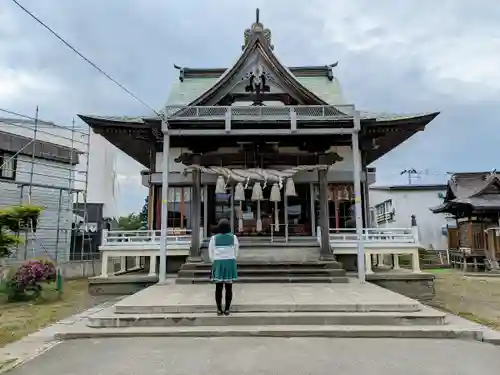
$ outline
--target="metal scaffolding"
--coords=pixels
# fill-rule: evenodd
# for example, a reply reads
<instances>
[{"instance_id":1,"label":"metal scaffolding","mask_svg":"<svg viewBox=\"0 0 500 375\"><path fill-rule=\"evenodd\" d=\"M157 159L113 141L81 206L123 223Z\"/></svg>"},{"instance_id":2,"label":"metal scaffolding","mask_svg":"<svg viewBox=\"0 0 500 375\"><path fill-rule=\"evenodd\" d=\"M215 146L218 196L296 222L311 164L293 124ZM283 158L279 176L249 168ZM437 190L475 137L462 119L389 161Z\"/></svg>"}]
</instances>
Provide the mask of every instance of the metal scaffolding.
<instances>
[{"instance_id":1,"label":"metal scaffolding","mask_svg":"<svg viewBox=\"0 0 500 375\"><path fill-rule=\"evenodd\" d=\"M71 126L63 126L39 119L38 106L34 117L28 116L4 109L0 109L10 117L0 117L0 139L7 139L8 151L0 143L0 207L5 207L23 204L34 205L43 208L36 228L30 228L21 235L23 243L18 246L12 257L11 262L37 257L49 258L58 263L76 259L80 260L95 259L85 246L85 233L89 232L87 208L87 200L90 139L90 129L86 126L77 126L74 119Z\"/></svg>"}]
</instances>

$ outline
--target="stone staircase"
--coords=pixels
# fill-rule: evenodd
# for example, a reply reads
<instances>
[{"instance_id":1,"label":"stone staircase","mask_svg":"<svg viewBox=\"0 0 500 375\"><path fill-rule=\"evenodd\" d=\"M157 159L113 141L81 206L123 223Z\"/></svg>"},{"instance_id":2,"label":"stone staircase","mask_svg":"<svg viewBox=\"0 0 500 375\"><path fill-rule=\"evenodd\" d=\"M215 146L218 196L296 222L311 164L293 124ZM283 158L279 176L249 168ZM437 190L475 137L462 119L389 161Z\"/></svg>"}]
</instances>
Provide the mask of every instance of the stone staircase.
<instances>
[{"instance_id":1,"label":"stone staircase","mask_svg":"<svg viewBox=\"0 0 500 375\"><path fill-rule=\"evenodd\" d=\"M246 261L238 261L238 283L347 283L348 279L345 271L338 262L302 262L284 261L280 262ZM176 283L181 284L192 284L209 283L211 274L211 264L204 262L200 263L185 263L178 272Z\"/></svg>"},{"instance_id":2,"label":"stone staircase","mask_svg":"<svg viewBox=\"0 0 500 375\"><path fill-rule=\"evenodd\" d=\"M231 316L216 316L213 298L213 289L206 285L181 285L177 284L155 285L87 317L80 324L55 334L56 339L123 337L227 337L231 336L242 337L267 336L280 337L330 337L453 338L485 340L484 329L475 324L430 308L416 301L371 284L361 284L355 280L346 284L236 284Z\"/></svg>"},{"instance_id":3,"label":"stone staircase","mask_svg":"<svg viewBox=\"0 0 500 375\"><path fill-rule=\"evenodd\" d=\"M286 242L283 238L276 238L271 242L269 238L256 236L251 238L241 238L238 259L238 265L239 283L347 283L348 279L341 263L333 261L319 261L320 251L316 238L312 237L295 237ZM201 253L203 262L187 262L181 266L176 280L177 284L201 284L210 282L211 268L209 261L207 243L203 243Z\"/></svg>"}]
</instances>

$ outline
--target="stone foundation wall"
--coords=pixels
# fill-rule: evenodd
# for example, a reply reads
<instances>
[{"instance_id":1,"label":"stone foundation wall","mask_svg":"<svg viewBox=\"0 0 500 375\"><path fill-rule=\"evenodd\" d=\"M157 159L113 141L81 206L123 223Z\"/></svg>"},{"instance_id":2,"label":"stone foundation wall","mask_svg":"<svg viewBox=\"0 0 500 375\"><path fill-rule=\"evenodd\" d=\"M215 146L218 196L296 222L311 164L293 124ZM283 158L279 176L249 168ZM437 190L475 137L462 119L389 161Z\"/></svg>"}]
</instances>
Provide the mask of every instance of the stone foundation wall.
<instances>
[{"instance_id":1,"label":"stone foundation wall","mask_svg":"<svg viewBox=\"0 0 500 375\"><path fill-rule=\"evenodd\" d=\"M424 302L432 300L435 295L434 281L435 277L434 275L426 273L413 274L408 272L403 274L376 274L367 276L367 281L395 292L420 301Z\"/></svg>"},{"instance_id":2,"label":"stone foundation wall","mask_svg":"<svg viewBox=\"0 0 500 375\"><path fill-rule=\"evenodd\" d=\"M187 256L167 256L167 273L177 273L182 265L186 262ZM144 270L149 270L149 265L150 259L149 257L145 257L144 262L144 267L143 265ZM156 270L157 273L159 273L159 257L157 257Z\"/></svg>"}]
</instances>

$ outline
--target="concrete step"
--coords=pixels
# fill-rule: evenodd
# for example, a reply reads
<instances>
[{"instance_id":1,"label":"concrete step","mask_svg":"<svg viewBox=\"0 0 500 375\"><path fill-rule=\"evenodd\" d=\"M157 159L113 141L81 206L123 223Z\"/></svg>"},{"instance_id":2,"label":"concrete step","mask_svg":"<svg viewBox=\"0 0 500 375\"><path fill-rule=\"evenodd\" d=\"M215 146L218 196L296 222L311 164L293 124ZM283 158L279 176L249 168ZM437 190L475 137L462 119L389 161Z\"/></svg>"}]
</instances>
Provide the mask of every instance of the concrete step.
<instances>
[{"instance_id":1,"label":"concrete step","mask_svg":"<svg viewBox=\"0 0 500 375\"><path fill-rule=\"evenodd\" d=\"M362 303L350 303L346 302L328 303L310 303L292 304L267 302L262 302L258 304L239 304L236 302L232 304L231 309L235 314L248 313L299 313L339 312L350 313L373 312L398 312L405 313L418 312L422 310L422 305L417 302L409 303L388 302L384 303L367 301ZM178 305L161 304L162 301L157 301L153 304L144 305L136 304L131 304L124 300L114 305L114 313L119 314L139 315L142 314L177 314L175 313L189 314L206 313L215 314L216 310L214 302L208 304L198 303L200 304Z\"/></svg>"},{"instance_id":2,"label":"concrete step","mask_svg":"<svg viewBox=\"0 0 500 375\"><path fill-rule=\"evenodd\" d=\"M299 262L295 261L287 262L269 262L247 261L238 261L238 268L241 269L249 268L254 269L299 269L303 268L312 269L342 269L342 264L338 262L332 261L327 262L323 261L311 262ZM182 269L211 269L211 264L202 262L200 263L187 263L183 264Z\"/></svg>"},{"instance_id":3,"label":"concrete step","mask_svg":"<svg viewBox=\"0 0 500 375\"><path fill-rule=\"evenodd\" d=\"M148 337L253 337L257 336L266 337L321 337L344 338L405 338L462 339L483 340L483 332L480 328L457 325L425 326L389 326L381 325L377 326L363 325L330 325L326 326L318 325L264 325L242 326L214 326L150 327L102 328L92 328L82 325L59 331L54 334L55 339L60 340L91 338Z\"/></svg>"},{"instance_id":4,"label":"concrete step","mask_svg":"<svg viewBox=\"0 0 500 375\"><path fill-rule=\"evenodd\" d=\"M437 326L446 324L446 315L441 312L427 308L417 312L305 312L285 313L281 312L255 313L234 313L229 316L218 317L215 312L207 313L188 313L152 314L116 314L113 308L109 308L88 318L87 326L95 328L151 327L178 327L211 326L230 326L313 325L338 325L373 326L384 325L389 326L430 325Z\"/></svg>"},{"instance_id":5,"label":"concrete step","mask_svg":"<svg viewBox=\"0 0 500 375\"><path fill-rule=\"evenodd\" d=\"M236 312L334 312L413 312L422 310L422 305L417 301L392 292L388 290L369 283L363 284L351 279L347 284L270 284L266 285L237 283L233 285L234 297L231 309ZM170 280L165 284L152 286L132 296L124 298L115 304L115 312L121 314L158 314L181 313L215 313L214 295L215 287L211 285L179 285Z\"/></svg>"},{"instance_id":6,"label":"concrete step","mask_svg":"<svg viewBox=\"0 0 500 375\"><path fill-rule=\"evenodd\" d=\"M238 278L238 283L301 283L305 284L316 283L348 283L349 281L348 276L335 276L333 277L320 275L298 276L291 275L279 276L263 276L259 275L257 276L242 276ZM209 276L203 277L199 277L178 277L176 280L176 284L200 284L211 283Z\"/></svg>"},{"instance_id":7,"label":"concrete step","mask_svg":"<svg viewBox=\"0 0 500 375\"><path fill-rule=\"evenodd\" d=\"M277 268L273 269L267 268L240 268L238 271L239 276L277 276L284 275L295 276L302 275L304 276L311 275L336 277L337 276L345 276L346 274L345 270L339 269L326 269L304 268ZM203 268L201 269L191 269L193 270L181 269L178 273L179 277L196 276L211 276L211 268Z\"/></svg>"}]
</instances>

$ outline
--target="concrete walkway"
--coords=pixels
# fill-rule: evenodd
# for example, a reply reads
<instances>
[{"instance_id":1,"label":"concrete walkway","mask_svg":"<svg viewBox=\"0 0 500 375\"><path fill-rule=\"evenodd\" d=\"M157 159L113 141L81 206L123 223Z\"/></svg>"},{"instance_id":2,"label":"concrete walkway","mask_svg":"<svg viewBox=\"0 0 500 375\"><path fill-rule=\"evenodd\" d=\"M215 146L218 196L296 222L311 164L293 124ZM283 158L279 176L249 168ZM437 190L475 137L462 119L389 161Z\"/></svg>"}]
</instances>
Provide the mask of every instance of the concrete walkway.
<instances>
[{"instance_id":1,"label":"concrete walkway","mask_svg":"<svg viewBox=\"0 0 500 375\"><path fill-rule=\"evenodd\" d=\"M352 339L284 338L145 338L140 340L134 339L78 340L65 342L9 373L9 375L45 375L49 374L82 375L94 374L117 375L189 375L215 374L222 375L251 374L324 375L328 374L357 375L365 374L378 375L476 375L496 375L500 373L500 348L489 344L461 340L395 339Z\"/></svg>"}]
</instances>

